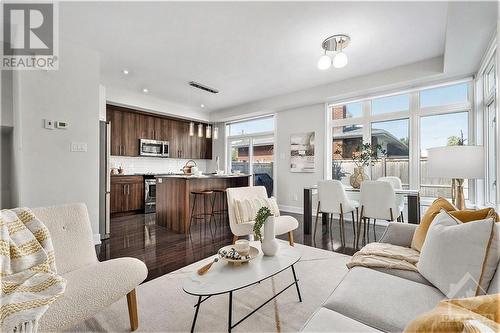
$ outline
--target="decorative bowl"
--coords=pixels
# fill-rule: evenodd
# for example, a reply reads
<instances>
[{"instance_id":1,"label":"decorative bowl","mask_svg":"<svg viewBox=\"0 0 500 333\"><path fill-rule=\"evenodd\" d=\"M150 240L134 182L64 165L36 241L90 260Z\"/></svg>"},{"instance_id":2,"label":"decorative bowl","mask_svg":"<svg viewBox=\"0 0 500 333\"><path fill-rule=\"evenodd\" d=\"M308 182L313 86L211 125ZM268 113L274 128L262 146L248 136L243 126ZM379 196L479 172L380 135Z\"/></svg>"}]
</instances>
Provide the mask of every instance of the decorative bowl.
<instances>
[{"instance_id":1,"label":"decorative bowl","mask_svg":"<svg viewBox=\"0 0 500 333\"><path fill-rule=\"evenodd\" d=\"M236 251L234 245L223 246L220 250L219 248L218 254L219 258L232 263L240 263L247 262L257 257L259 253L258 249L252 246L250 246L249 254L246 256L240 256Z\"/></svg>"}]
</instances>

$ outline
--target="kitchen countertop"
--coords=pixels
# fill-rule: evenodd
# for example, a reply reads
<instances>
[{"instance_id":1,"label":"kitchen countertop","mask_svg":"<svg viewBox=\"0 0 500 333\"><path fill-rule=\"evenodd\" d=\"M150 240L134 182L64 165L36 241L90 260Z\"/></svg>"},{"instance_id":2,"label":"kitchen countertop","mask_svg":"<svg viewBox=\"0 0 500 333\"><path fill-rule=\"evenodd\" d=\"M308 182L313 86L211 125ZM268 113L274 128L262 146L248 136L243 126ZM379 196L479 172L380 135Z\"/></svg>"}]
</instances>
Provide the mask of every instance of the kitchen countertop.
<instances>
[{"instance_id":1,"label":"kitchen countertop","mask_svg":"<svg viewBox=\"0 0 500 333\"><path fill-rule=\"evenodd\" d=\"M200 176L190 175L171 174L167 174L163 175L160 174L155 176L157 178L171 178L192 179L211 179L228 178L249 177L250 175L246 174L242 174L236 175L238 174L226 175L228 174L223 175L209 174L204 174Z\"/></svg>"}]
</instances>

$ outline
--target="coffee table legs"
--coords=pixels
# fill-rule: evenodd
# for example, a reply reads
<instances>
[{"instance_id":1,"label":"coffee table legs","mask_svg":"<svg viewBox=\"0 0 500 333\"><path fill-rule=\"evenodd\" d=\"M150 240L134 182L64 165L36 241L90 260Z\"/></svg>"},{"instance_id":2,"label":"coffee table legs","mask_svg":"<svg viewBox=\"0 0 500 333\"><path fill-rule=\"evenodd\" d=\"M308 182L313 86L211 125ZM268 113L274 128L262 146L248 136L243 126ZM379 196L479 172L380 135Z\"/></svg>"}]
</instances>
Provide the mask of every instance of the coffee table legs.
<instances>
[{"instance_id":1,"label":"coffee table legs","mask_svg":"<svg viewBox=\"0 0 500 333\"><path fill-rule=\"evenodd\" d=\"M232 328L232 296L233 292L231 290L229 293L229 304L228 321L228 332L231 332Z\"/></svg>"},{"instance_id":2,"label":"coffee table legs","mask_svg":"<svg viewBox=\"0 0 500 333\"><path fill-rule=\"evenodd\" d=\"M297 279L296 274L294 267L294 265L291 266L291 267L293 274L295 284L299 300L299 302L303 302L302 301L301 295L298 283L299 280Z\"/></svg>"},{"instance_id":3,"label":"coffee table legs","mask_svg":"<svg viewBox=\"0 0 500 333\"><path fill-rule=\"evenodd\" d=\"M277 293L265 302L246 315L233 325L232 320L232 311L233 295L233 291L229 292L228 322L228 332L232 332L232 329L238 325L260 309L272 300L291 287L295 285L299 300L300 303L302 300L297 277L293 264L290 267L292 271L294 280L293 282ZM204 298L199 295L197 304L194 307L196 308L191 330L192 333L194 332L194 330L200 306L203 302L213 296L211 295ZM261 281L255 282L260 283Z\"/></svg>"},{"instance_id":4,"label":"coffee table legs","mask_svg":"<svg viewBox=\"0 0 500 333\"><path fill-rule=\"evenodd\" d=\"M198 314L201 302L202 302L202 296L199 296L197 304L195 306L195 313L191 329L191 332L194 332L194 330Z\"/></svg>"}]
</instances>

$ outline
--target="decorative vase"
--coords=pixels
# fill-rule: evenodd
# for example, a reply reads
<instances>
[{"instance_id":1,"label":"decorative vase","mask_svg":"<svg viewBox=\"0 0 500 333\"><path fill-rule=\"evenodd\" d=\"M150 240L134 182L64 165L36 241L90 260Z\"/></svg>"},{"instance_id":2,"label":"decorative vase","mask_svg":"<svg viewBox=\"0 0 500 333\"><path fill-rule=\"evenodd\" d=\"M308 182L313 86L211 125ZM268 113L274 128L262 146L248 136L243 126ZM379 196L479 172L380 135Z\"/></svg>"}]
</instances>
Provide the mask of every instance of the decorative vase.
<instances>
[{"instance_id":1,"label":"decorative vase","mask_svg":"<svg viewBox=\"0 0 500 333\"><path fill-rule=\"evenodd\" d=\"M279 243L275 237L275 220L273 216L269 216L264 224L264 229L263 238L261 246L263 252L265 256L274 256L278 252L279 248Z\"/></svg>"},{"instance_id":2,"label":"decorative vase","mask_svg":"<svg viewBox=\"0 0 500 333\"><path fill-rule=\"evenodd\" d=\"M354 172L350 177L350 183L353 188L360 188L361 183L365 180L368 179L368 175L366 175L364 171L364 167L356 167L358 168L354 168Z\"/></svg>"}]
</instances>

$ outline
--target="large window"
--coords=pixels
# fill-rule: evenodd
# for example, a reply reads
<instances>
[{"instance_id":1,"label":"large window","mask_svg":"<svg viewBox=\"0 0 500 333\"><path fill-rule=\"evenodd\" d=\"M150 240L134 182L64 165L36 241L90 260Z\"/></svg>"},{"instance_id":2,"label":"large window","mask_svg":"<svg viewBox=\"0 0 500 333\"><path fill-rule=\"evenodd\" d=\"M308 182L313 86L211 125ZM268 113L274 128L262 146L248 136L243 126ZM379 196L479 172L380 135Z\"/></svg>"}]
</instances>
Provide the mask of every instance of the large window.
<instances>
[{"instance_id":1,"label":"large window","mask_svg":"<svg viewBox=\"0 0 500 333\"><path fill-rule=\"evenodd\" d=\"M371 140L372 144L379 144L386 153L384 157L374 162L371 171L372 179L377 179L384 176L395 176L401 179L404 188L409 188L409 183L409 118L404 119L392 120L371 123Z\"/></svg>"},{"instance_id":2,"label":"large window","mask_svg":"<svg viewBox=\"0 0 500 333\"><path fill-rule=\"evenodd\" d=\"M421 168L420 175L420 184L421 196L428 197L442 197L451 198L451 179L441 178L433 178L427 177L427 149L435 147L462 145L468 144L468 112L460 112L458 113L451 113L421 117L420 126L420 163ZM464 193L467 200L468 197L468 181L464 182Z\"/></svg>"},{"instance_id":3,"label":"large window","mask_svg":"<svg viewBox=\"0 0 500 333\"><path fill-rule=\"evenodd\" d=\"M363 143L370 143L374 145L380 145L387 154L372 162L365 172L374 180L384 176L395 176L400 178L405 188L420 189L422 196L434 197L439 196L451 197L450 185L452 180L426 177L426 148L459 144L475 144L470 141L472 128L469 124L470 118L469 113L472 109L471 96L472 80L463 81L407 91L384 96L378 96L337 104L329 105L331 132L331 172L328 176L334 179L340 179L347 183L349 175L353 172L354 165L352 157L357 147ZM466 182L466 196L469 187Z\"/></svg>"},{"instance_id":4,"label":"large window","mask_svg":"<svg viewBox=\"0 0 500 333\"><path fill-rule=\"evenodd\" d=\"M274 117L265 117L239 122L231 123L227 124L226 128L228 147L228 164L230 172L235 173L239 172L252 175L252 180L255 186L265 186L269 196L273 195L275 182L274 171Z\"/></svg>"}]
</instances>

